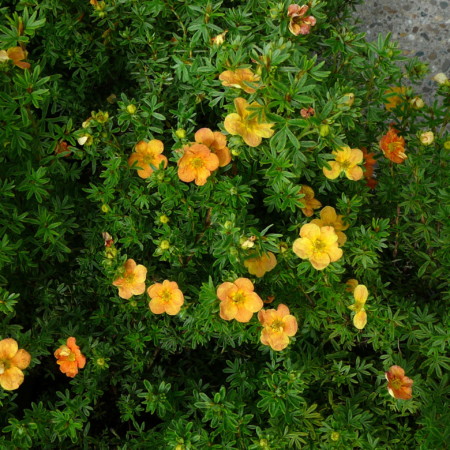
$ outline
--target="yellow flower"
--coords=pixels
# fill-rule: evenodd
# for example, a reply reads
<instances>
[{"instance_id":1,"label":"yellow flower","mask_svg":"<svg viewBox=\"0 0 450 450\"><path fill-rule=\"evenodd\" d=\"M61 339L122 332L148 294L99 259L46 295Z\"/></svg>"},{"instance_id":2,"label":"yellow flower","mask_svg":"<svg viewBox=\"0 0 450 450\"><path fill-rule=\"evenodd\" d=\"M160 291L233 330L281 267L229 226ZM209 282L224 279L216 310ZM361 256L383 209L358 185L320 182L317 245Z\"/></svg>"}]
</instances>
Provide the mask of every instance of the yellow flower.
<instances>
[{"instance_id":1,"label":"yellow flower","mask_svg":"<svg viewBox=\"0 0 450 450\"><path fill-rule=\"evenodd\" d=\"M363 169L357 165L363 162L363 152L359 149L351 149L348 145L332 152L335 157L335 161L328 162L332 170L323 167L323 172L326 177L330 179L336 179L343 171L347 178L354 181L360 180L363 176Z\"/></svg>"},{"instance_id":2,"label":"yellow flower","mask_svg":"<svg viewBox=\"0 0 450 450\"><path fill-rule=\"evenodd\" d=\"M275 255L271 251L258 257L249 258L244 261L244 265L248 270L249 273L258 277L264 277L265 273L272 270L276 266L277 262Z\"/></svg>"},{"instance_id":3,"label":"yellow flower","mask_svg":"<svg viewBox=\"0 0 450 450\"><path fill-rule=\"evenodd\" d=\"M348 308L355 312L355 316L353 318L353 323L356 328L360 330L364 328L367 323L367 314L364 307L368 297L368 291L366 286L358 284L354 290L353 295L354 293L355 303Z\"/></svg>"},{"instance_id":4,"label":"yellow flower","mask_svg":"<svg viewBox=\"0 0 450 450\"><path fill-rule=\"evenodd\" d=\"M31 357L29 353L23 349L18 349L18 344L13 338L7 338L0 341L0 386L6 390L15 390L21 385L24 379L23 369L27 368L31 361Z\"/></svg>"},{"instance_id":5,"label":"yellow flower","mask_svg":"<svg viewBox=\"0 0 450 450\"><path fill-rule=\"evenodd\" d=\"M120 276L113 281L113 285L119 287L119 297L126 299L130 299L134 295L139 295L145 292L145 282L147 271L146 267L142 265L137 265L133 259L128 259L123 267L121 276Z\"/></svg>"},{"instance_id":6,"label":"yellow flower","mask_svg":"<svg viewBox=\"0 0 450 450\"><path fill-rule=\"evenodd\" d=\"M271 123L263 123L259 122L257 117L249 118L249 116L254 113L247 108L252 107L262 108L256 101L249 105L247 101L243 98L239 97L234 100L237 113L230 114L225 118L224 125L227 132L233 135L240 135L248 146L252 147L256 147L262 142L262 138L269 138L273 136L274 132L272 128L275 124Z\"/></svg>"},{"instance_id":7,"label":"yellow flower","mask_svg":"<svg viewBox=\"0 0 450 450\"><path fill-rule=\"evenodd\" d=\"M7 50L0 50L0 62L4 62L8 60L12 60L13 64L23 69L27 69L30 68L30 64L22 60L27 58L27 52L17 45L16 47L12 47Z\"/></svg>"},{"instance_id":8,"label":"yellow flower","mask_svg":"<svg viewBox=\"0 0 450 450\"><path fill-rule=\"evenodd\" d=\"M184 296L177 283L169 280L164 280L163 283L156 283L148 288L147 292L150 298L149 307L154 314L161 314L165 312L170 315L174 315L178 314L184 302Z\"/></svg>"},{"instance_id":9,"label":"yellow flower","mask_svg":"<svg viewBox=\"0 0 450 450\"><path fill-rule=\"evenodd\" d=\"M178 162L178 175L181 181L188 182L195 181L196 185L201 186L205 185L209 176L210 176L212 172L218 168L220 163L219 157L210 150L206 145L196 143L192 145L184 147L184 153Z\"/></svg>"},{"instance_id":10,"label":"yellow flower","mask_svg":"<svg viewBox=\"0 0 450 450\"><path fill-rule=\"evenodd\" d=\"M346 242L347 238L342 230L346 230L349 226L349 224L344 224L343 219L343 215L337 215L335 209L330 206L326 206L321 210L320 215L320 219L313 219L310 223L318 225L320 227L329 226L333 227L338 237L338 245L341 246Z\"/></svg>"},{"instance_id":11,"label":"yellow flower","mask_svg":"<svg viewBox=\"0 0 450 450\"><path fill-rule=\"evenodd\" d=\"M405 102L405 95L407 90L406 87L392 87L384 92L384 93L387 97L387 101L385 104L386 109L390 111Z\"/></svg>"},{"instance_id":12,"label":"yellow flower","mask_svg":"<svg viewBox=\"0 0 450 450\"><path fill-rule=\"evenodd\" d=\"M226 136L222 133L218 131L214 132L208 128L200 128L195 134L195 141L200 144L207 146L214 154L216 154L219 160L219 167L223 167L231 162L231 156L230 151L227 146Z\"/></svg>"},{"instance_id":13,"label":"yellow flower","mask_svg":"<svg viewBox=\"0 0 450 450\"><path fill-rule=\"evenodd\" d=\"M293 251L300 258L309 260L314 268L318 270L322 270L327 267L330 263L339 260L343 254L342 250L338 246L338 237L333 228L329 226L321 227L311 223L303 226L300 231L300 238L296 239L293 244Z\"/></svg>"},{"instance_id":14,"label":"yellow flower","mask_svg":"<svg viewBox=\"0 0 450 450\"><path fill-rule=\"evenodd\" d=\"M239 278L232 283L228 282L222 283L217 289L217 297L221 300L220 309L220 317L225 320L230 320L234 319L241 323L249 322L253 315L255 313L261 310L263 306L263 302L259 295L254 292L254 285L248 278Z\"/></svg>"},{"instance_id":15,"label":"yellow flower","mask_svg":"<svg viewBox=\"0 0 450 450\"><path fill-rule=\"evenodd\" d=\"M262 344L269 346L276 351L280 351L286 348L289 343L289 338L295 335L298 329L298 326L296 318L290 314L289 308L283 304L279 304L277 310L274 309L262 310L258 313L258 318L263 327L260 338Z\"/></svg>"},{"instance_id":16,"label":"yellow flower","mask_svg":"<svg viewBox=\"0 0 450 450\"><path fill-rule=\"evenodd\" d=\"M137 170L138 176L144 179L150 177L153 173L155 168L159 168L161 161L166 169L168 162L167 157L161 154L163 152L164 146L162 141L154 139L149 142L141 141L136 144L136 152L132 153L128 160L128 164L131 168L136 162L136 166L140 169Z\"/></svg>"},{"instance_id":17,"label":"yellow flower","mask_svg":"<svg viewBox=\"0 0 450 450\"><path fill-rule=\"evenodd\" d=\"M260 77L252 72L250 69L238 69L234 71L229 70L222 72L219 76L219 80L221 80L223 86L239 88L250 94L254 93L257 90L251 86L247 83L257 83L260 79Z\"/></svg>"},{"instance_id":18,"label":"yellow flower","mask_svg":"<svg viewBox=\"0 0 450 450\"><path fill-rule=\"evenodd\" d=\"M314 194L315 196L313 189L309 186L303 184L298 194L304 194L304 197L299 201L305 205L301 210L306 217L309 217L313 215L315 209L319 209L322 205L318 199L314 198Z\"/></svg>"}]
</instances>

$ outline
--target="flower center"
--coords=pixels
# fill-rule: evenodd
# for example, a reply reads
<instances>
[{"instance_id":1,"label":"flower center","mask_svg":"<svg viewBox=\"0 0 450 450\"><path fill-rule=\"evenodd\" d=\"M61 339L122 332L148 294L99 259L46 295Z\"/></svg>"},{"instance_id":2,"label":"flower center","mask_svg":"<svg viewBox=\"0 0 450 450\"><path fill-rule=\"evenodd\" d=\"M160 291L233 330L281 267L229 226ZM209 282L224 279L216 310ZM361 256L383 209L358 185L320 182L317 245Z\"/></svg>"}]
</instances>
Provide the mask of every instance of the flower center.
<instances>
[{"instance_id":1,"label":"flower center","mask_svg":"<svg viewBox=\"0 0 450 450\"><path fill-rule=\"evenodd\" d=\"M390 384L391 384L392 388L396 390L400 389L402 386L401 380L399 379L396 379L392 380Z\"/></svg>"},{"instance_id":2,"label":"flower center","mask_svg":"<svg viewBox=\"0 0 450 450\"><path fill-rule=\"evenodd\" d=\"M125 275L124 279L126 284L133 284L135 281L135 274L133 273L129 273Z\"/></svg>"},{"instance_id":3,"label":"flower center","mask_svg":"<svg viewBox=\"0 0 450 450\"><path fill-rule=\"evenodd\" d=\"M279 332L283 331L284 327L283 321L279 320L275 320L270 326L273 332Z\"/></svg>"},{"instance_id":4,"label":"flower center","mask_svg":"<svg viewBox=\"0 0 450 450\"><path fill-rule=\"evenodd\" d=\"M195 169L202 168L204 165L204 160L202 158L196 157L191 160L191 163L190 163L192 167L197 168Z\"/></svg>"},{"instance_id":5,"label":"flower center","mask_svg":"<svg viewBox=\"0 0 450 450\"><path fill-rule=\"evenodd\" d=\"M237 291L232 297L232 301L237 304L242 303L244 302L246 297L244 292L240 291Z\"/></svg>"},{"instance_id":6,"label":"flower center","mask_svg":"<svg viewBox=\"0 0 450 450\"><path fill-rule=\"evenodd\" d=\"M316 239L314 242L313 247L314 245L314 250L319 252L323 250L326 246L326 244L320 239Z\"/></svg>"},{"instance_id":7,"label":"flower center","mask_svg":"<svg viewBox=\"0 0 450 450\"><path fill-rule=\"evenodd\" d=\"M342 169L345 170L346 170L351 167L351 165L350 161L346 160L340 163Z\"/></svg>"},{"instance_id":8,"label":"flower center","mask_svg":"<svg viewBox=\"0 0 450 450\"><path fill-rule=\"evenodd\" d=\"M143 162L148 165L155 165L155 155L153 154L148 154L150 155L146 155L143 159Z\"/></svg>"},{"instance_id":9,"label":"flower center","mask_svg":"<svg viewBox=\"0 0 450 450\"><path fill-rule=\"evenodd\" d=\"M161 298L164 302L168 302L171 301L172 297L172 294L170 290L166 289L164 289L161 293Z\"/></svg>"}]
</instances>

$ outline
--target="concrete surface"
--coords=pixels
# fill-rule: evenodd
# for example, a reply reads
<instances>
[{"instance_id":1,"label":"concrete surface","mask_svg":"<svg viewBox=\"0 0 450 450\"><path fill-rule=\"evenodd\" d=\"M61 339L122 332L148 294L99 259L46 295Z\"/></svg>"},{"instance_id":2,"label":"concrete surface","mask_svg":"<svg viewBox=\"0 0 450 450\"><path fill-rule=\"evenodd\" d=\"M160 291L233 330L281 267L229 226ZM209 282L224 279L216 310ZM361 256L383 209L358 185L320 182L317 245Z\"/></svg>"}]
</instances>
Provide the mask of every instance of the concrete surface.
<instances>
[{"instance_id":1,"label":"concrete surface","mask_svg":"<svg viewBox=\"0 0 450 450\"><path fill-rule=\"evenodd\" d=\"M364 4L357 7L356 18L360 20L359 29L366 32L368 41L376 40L378 34L391 32L393 40L397 41L404 54L410 56L417 56L420 60L429 64L430 73L426 77L418 91L426 95L430 93L435 82L430 79L437 73L444 72L450 79L450 0L366 0Z\"/></svg>"}]
</instances>

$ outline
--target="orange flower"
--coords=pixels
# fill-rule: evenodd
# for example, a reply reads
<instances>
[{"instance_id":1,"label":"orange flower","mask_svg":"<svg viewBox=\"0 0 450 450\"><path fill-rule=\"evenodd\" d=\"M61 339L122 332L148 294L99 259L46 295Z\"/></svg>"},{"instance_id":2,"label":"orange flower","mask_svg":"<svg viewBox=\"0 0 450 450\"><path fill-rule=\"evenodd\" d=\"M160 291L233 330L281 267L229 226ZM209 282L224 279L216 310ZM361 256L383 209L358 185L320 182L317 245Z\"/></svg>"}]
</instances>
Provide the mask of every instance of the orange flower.
<instances>
[{"instance_id":1,"label":"orange flower","mask_svg":"<svg viewBox=\"0 0 450 450\"><path fill-rule=\"evenodd\" d=\"M62 345L53 353L57 360L57 363L60 367L61 372L72 378L78 373L78 369L83 369L86 363L86 357L81 353L80 349L76 343L76 339L73 337L69 337L67 340L66 345Z\"/></svg>"},{"instance_id":2,"label":"orange flower","mask_svg":"<svg viewBox=\"0 0 450 450\"><path fill-rule=\"evenodd\" d=\"M145 179L151 176L155 168L159 168L161 162L164 162L164 168L166 168L168 164L167 157L161 154L164 148L164 144L159 140L152 140L149 142L141 141L136 144L136 152L132 153L128 160L128 164L131 168L135 162L137 162L136 166L140 168L137 172L141 178Z\"/></svg>"},{"instance_id":3,"label":"orange flower","mask_svg":"<svg viewBox=\"0 0 450 450\"><path fill-rule=\"evenodd\" d=\"M230 163L231 159L231 155L230 151L227 146L227 142L226 137L223 133L217 131L213 132L208 128L200 128L195 134L195 141L200 144L207 146L214 154L216 154L219 160L219 167L223 167Z\"/></svg>"},{"instance_id":4,"label":"orange flower","mask_svg":"<svg viewBox=\"0 0 450 450\"><path fill-rule=\"evenodd\" d=\"M262 138L270 138L274 134L273 123L263 123L259 122L257 117L249 118L249 116L255 112L248 110L249 107L256 108L262 108L256 101L250 104L243 98L239 97L234 100L234 102L237 113L230 114L225 118L224 125L227 132L233 135L240 135L248 146L252 147L256 147L262 142Z\"/></svg>"},{"instance_id":5,"label":"orange flower","mask_svg":"<svg viewBox=\"0 0 450 450\"><path fill-rule=\"evenodd\" d=\"M360 149L362 150L364 158L364 164L363 164L365 169L364 176L366 178L367 182L366 184L373 189L374 189L377 184L377 180L373 177L374 173L374 166L375 166L377 162L374 158L375 153L370 153L364 148Z\"/></svg>"},{"instance_id":6,"label":"orange flower","mask_svg":"<svg viewBox=\"0 0 450 450\"><path fill-rule=\"evenodd\" d=\"M0 341L0 386L6 390L17 390L24 380L24 375L22 370L27 368L31 360L30 354L25 349L19 349L17 341L11 338L7 338Z\"/></svg>"},{"instance_id":7,"label":"orange flower","mask_svg":"<svg viewBox=\"0 0 450 450\"><path fill-rule=\"evenodd\" d=\"M397 164L402 163L407 159L407 155L405 153L405 139L397 134L399 131L391 127L387 133L381 139L379 143L381 149L386 157L390 160Z\"/></svg>"},{"instance_id":8,"label":"orange flower","mask_svg":"<svg viewBox=\"0 0 450 450\"><path fill-rule=\"evenodd\" d=\"M190 146L184 147L184 153L178 162L178 175L180 179L185 182L195 181L195 185L202 186L207 183L207 178L210 176L212 171L216 170L219 166L219 160L218 156L211 152L209 148L206 145L197 143Z\"/></svg>"},{"instance_id":9,"label":"orange flower","mask_svg":"<svg viewBox=\"0 0 450 450\"><path fill-rule=\"evenodd\" d=\"M4 62L8 60L12 60L13 64L23 69L29 69L31 64L21 61L27 57L27 52L17 45L16 47L12 47L5 51L6 50L0 50L0 62Z\"/></svg>"},{"instance_id":10,"label":"orange flower","mask_svg":"<svg viewBox=\"0 0 450 450\"><path fill-rule=\"evenodd\" d=\"M285 304L279 304L277 310L274 309L262 310L258 313L258 318L263 327L260 339L262 344L270 346L274 351L280 351L286 348L289 343L289 338L295 335L298 329L298 326L296 318L290 314L289 309Z\"/></svg>"},{"instance_id":11,"label":"orange flower","mask_svg":"<svg viewBox=\"0 0 450 450\"><path fill-rule=\"evenodd\" d=\"M384 93L387 97L387 101L385 104L386 109L390 111L405 102L405 96L407 89L406 87L392 87L385 91Z\"/></svg>"},{"instance_id":12,"label":"orange flower","mask_svg":"<svg viewBox=\"0 0 450 450\"><path fill-rule=\"evenodd\" d=\"M360 330L364 328L367 323L367 314L364 307L368 297L368 291L366 286L358 284L354 289L353 293L355 300L354 304L349 306L348 308L355 312L355 316L353 318L353 323L356 328Z\"/></svg>"},{"instance_id":13,"label":"orange flower","mask_svg":"<svg viewBox=\"0 0 450 450\"><path fill-rule=\"evenodd\" d=\"M327 226L323 227L310 223L303 226L300 231L300 238L296 239L293 244L293 250L296 255L303 259L309 259L313 267L318 270L322 270L328 266L331 262L335 262L342 257L343 252L338 246L338 237L333 227Z\"/></svg>"},{"instance_id":14,"label":"orange flower","mask_svg":"<svg viewBox=\"0 0 450 450\"><path fill-rule=\"evenodd\" d=\"M311 27L315 25L316 21L315 17L311 16L304 17L310 6L304 5L300 6L296 4L291 4L288 8L288 17L290 17L289 29L291 33L297 36L301 34L302 35L306 35L310 33Z\"/></svg>"},{"instance_id":15,"label":"orange flower","mask_svg":"<svg viewBox=\"0 0 450 450\"><path fill-rule=\"evenodd\" d=\"M263 277L266 272L270 271L277 265L277 261L275 256L272 252L268 252L258 257L254 257L249 259L244 260L244 265L248 270L249 273L258 277Z\"/></svg>"},{"instance_id":16,"label":"orange flower","mask_svg":"<svg viewBox=\"0 0 450 450\"><path fill-rule=\"evenodd\" d=\"M122 274L117 279L113 281L113 285L119 287L119 298L128 299L135 295L139 295L145 292L145 282L147 270L143 265L136 265L136 262L132 259L128 259L123 267Z\"/></svg>"},{"instance_id":17,"label":"orange flower","mask_svg":"<svg viewBox=\"0 0 450 450\"><path fill-rule=\"evenodd\" d=\"M71 153L71 152L68 147L69 144L67 142L63 141L62 141L58 143L55 149L55 154L57 154L64 153L64 157L69 157Z\"/></svg>"},{"instance_id":18,"label":"orange flower","mask_svg":"<svg viewBox=\"0 0 450 450\"><path fill-rule=\"evenodd\" d=\"M252 72L250 69L238 69L234 71L229 70L222 72L219 76L219 80L221 80L223 86L239 88L250 94L254 93L257 90L248 83L254 84L260 81L260 77Z\"/></svg>"},{"instance_id":19,"label":"orange flower","mask_svg":"<svg viewBox=\"0 0 450 450\"><path fill-rule=\"evenodd\" d=\"M299 194L304 194L304 197L299 201L305 205L301 210L306 217L312 216L314 212L313 210L321 207L322 206L321 202L314 198L314 192L311 187L306 185L302 185L301 190L300 188Z\"/></svg>"},{"instance_id":20,"label":"orange flower","mask_svg":"<svg viewBox=\"0 0 450 450\"><path fill-rule=\"evenodd\" d=\"M225 320L230 320L235 319L239 322L249 322L255 312L260 311L263 306L263 301L254 291L254 285L248 278L238 278L234 283L226 282L217 287L217 297L221 300L220 309L220 317Z\"/></svg>"},{"instance_id":21,"label":"orange flower","mask_svg":"<svg viewBox=\"0 0 450 450\"><path fill-rule=\"evenodd\" d=\"M332 170L323 167L323 172L326 177L330 179L336 179L343 171L347 178L354 181L360 180L363 176L363 169L357 165L363 161L363 152L359 149L352 149L346 146L333 151L332 154L335 155L335 160L328 163Z\"/></svg>"},{"instance_id":22,"label":"orange flower","mask_svg":"<svg viewBox=\"0 0 450 450\"><path fill-rule=\"evenodd\" d=\"M154 314L161 314L165 312L170 315L174 315L178 314L184 302L184 296L177 283L168 280L164 280L163 283L156 283L148 288L147 292L150 298L149 307Z\"/></svg>"},{"instance_id":23,"label":"orange flower","mask_svg":"<svg viewBox=\"0 0 450 450\"><path fill-rule=\"evenodd\" d=\"M338 245L341 246L346 242L347 238L343 231L349 227L349 224L344 224L343 219L343 215L337 215L335 209L330 206L326 206L321 210L320 215L320 219L313 219L310 223L318 225L320 227L329 226L333 226L334 230L338 237Z\"/></svg>"},{"instance_id":24,"label":"orange flower","mask_svg":"<svg viewBox=\"0 0 450 450\"><path fill-rule=\"evenodd\" d=\"M405 372L404 369L396 365L390 367L389 372L385 372L385 376L388 382L387 388L390 395L395 398L398 399L408 400L412 398L412 390L413 380L405 376Z\"/></svg>"}]
</instances>

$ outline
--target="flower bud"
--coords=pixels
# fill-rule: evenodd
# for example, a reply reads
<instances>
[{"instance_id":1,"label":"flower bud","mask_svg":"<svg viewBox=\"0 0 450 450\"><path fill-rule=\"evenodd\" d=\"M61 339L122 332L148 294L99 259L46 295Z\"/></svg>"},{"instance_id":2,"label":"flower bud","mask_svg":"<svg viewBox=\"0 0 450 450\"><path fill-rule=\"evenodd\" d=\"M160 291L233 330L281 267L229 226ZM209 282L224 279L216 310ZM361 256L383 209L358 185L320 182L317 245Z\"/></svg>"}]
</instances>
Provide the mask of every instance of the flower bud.
<instances>
[{"instance_id":1,"label":"flower bud","mask_svg":"<svg viewBox=\"0 0 450 450\"><path fill-rule=\"evenodd\" d=\"M175 131L175 135L180 139L184 139L186 136L186 131L184 129L180 128Z\"/></svg>"},{"instance_id":2,"label":"flower bud","mask_svg":"<svg viewBox=\"0 0 450 450\"><path fill-rule=\"evenodd\" d=\"M432 144L434 140L434 134L432 131L428 131L428 132L421 133L420 137L420 141L423 145L427 146Z\"/></svg>"},{"instance_id":3,"label":"flower bud","mask_svg":"<svg viewBox=\"0 0 450 450\"><path fill-rule=\"evenodd\" d=\"M445 85L449 84L449 81L447 77L444 73L437 73L432 79L441 85Z\"/></svg>"},{"instance_id":4,"label":"flower bud","mask_svg":"<svg viewBox=\"0 0 450 450\"><path fill-rule=\"evenodd\" d=\"M211 41L213 45L222 45L225 41L225 37L228 31L229 30L225 30L224 32L212 38Z\"/></svg>"},{"instance_id":5,"label":"flower bud","mask_svg":"<svg viewBox=\"0 0 450 450\"><path fill-rule=\"evenodd\" d=\"M159 218L159 221L163 224L167 224L169 221L170 220L169 217L165 215L161 215Z\"/></svg>"},{"instance_id":6,"label":"flower bud","mask_svg":"<svg viewBox=\"0 0 450 450\"><path fill-rule=\"evenodd\" d=\"M135 105L133 104L129 104L126 108L127 112L132 115L134 115L136 113L137 109Z\"/></svg>"},{"instance_id":7,"label":"flower bud","mask_svg":"<svg viewBox=\"0 0 450 450\"><path fill-rule=\"evenodd\" d=\"M424 101L419 97L417 95L410 100L410 104L412 108L416 109L420 109L424 107L425 105Z\"/></svg>"},{"instance_id":8,"label":"flower bud","mask_svg":"<svg viewBox=\"0 0 450 450\"><path fill-rule=\"evenodd\" d=\"M328 135L330 130L330 128L328 124L321 124L319 128L319 132L320 136L324 137Z\"/></svg>"},{"instance_id":9,"label":"flower bud","mask_svg":"<svg viewBox=\"0 0 450 450\"><path fill-rule=\"evenodd\" d=\"M168 250L170 248L170 244L169 241L165 240L161 241L161 242L159 246L161 250Z\"/></svg>"},{"instance_id":10,"label":"flower bud","mask_svg":"<svg viewBox=\"0 0 450 450\"><path fill-rule=\"evenodd\" d=\"M335 431L331 433L331 440L334 441L338 441L340 437L340 433L339 433Z\"/></svg>"},{"instance_id":11,"label":"flower bud","mask_svg":"<svg viewBox=\"0 0 450 450\"><path fill-rule=\"evenodd\" d=\"M106 204L102 204L101 209L102 212L107 213L110 211L110 207Z\"/></svg>"},{"instance_id":12,"label":"flower bud","mask_svg":"<svg viewBox=\"0 0 450 450\"><path fill-rule=\"evenodd\" d=\"M91 114L93 119L95 119L98 123L103 124L107 122L109 118L109 114L108 112L98 111L97 113L93 112Z\"/></svg>"},{"instance_id":13,"label":"flower bud","mask_svg":"<svg viewBox=\"0 0 450 450\"><path fill-rule=\"evenodd\" d=\"M341 98L339 103L342 105L345 105L350 107L353 105L355 98L355 97L354 93L345 93L342 98Z\"/></svg>"},{"instance_id":14,"label":"flower bud","mask_svg":"<svg viewBox=\"0 0 450 450\"><path fill-rule=\"evenodd\" d=\"M449 140L445 142L444 143L444 147L446 150L450 150L450 140Z\"/></svg>"}]
</instances>

